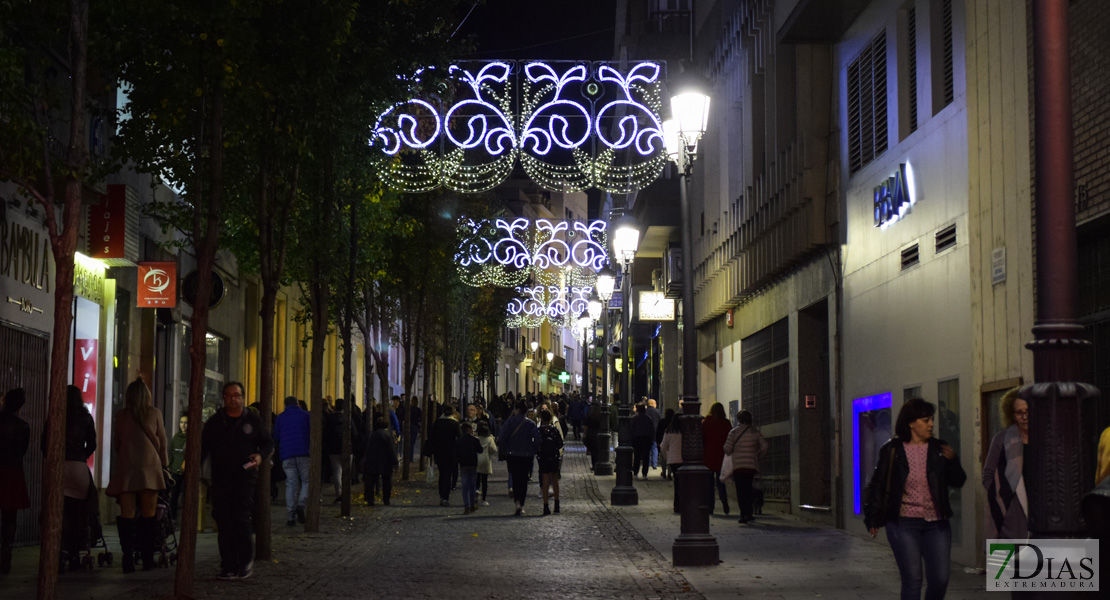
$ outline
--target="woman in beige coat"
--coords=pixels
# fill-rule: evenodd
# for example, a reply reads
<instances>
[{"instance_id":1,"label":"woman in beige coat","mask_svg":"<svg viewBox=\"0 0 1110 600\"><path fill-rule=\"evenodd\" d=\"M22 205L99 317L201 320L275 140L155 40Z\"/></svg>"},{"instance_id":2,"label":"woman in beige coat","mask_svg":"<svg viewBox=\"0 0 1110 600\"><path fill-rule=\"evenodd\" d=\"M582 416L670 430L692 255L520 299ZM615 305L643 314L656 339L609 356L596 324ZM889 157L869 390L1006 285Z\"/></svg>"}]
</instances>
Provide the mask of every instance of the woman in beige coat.
<instances>
[{"instance_id":1,"label":"woman in beige coat","mask_svg":"<svg viewBox=\"0 0 1110 600\"><path fill-rule=\"evenodd\" d=\"M767 453L769 444L759 430L754 427L752 414L747 409L736 414L739 425L730 432L724 444L724 452L732 458L734 471L733 478L737 493L740 516L739 522L743 524L753 520L753 480L759 469L759 460Z\"/></svg>"},{"instance_id":2,"label":"woman in beige coat","mask_svg":"<svg viewBox=\"0 0 1110 600\"><path fill-rule=\"evenodd\" d=\"M133 557L134 550L140 550L143 570L152 570L155 546L159 541L155 516L159 490L166 488L162 470L168 466L167 441L161 412L152 406L150 390L140 377L128 386L125 396L125 407L114 416L113 448L117 452L106 494L117 499L121 512L117 524L123 557L122 566L124 573L135 571Z\"/></svg>"}]
</instances>

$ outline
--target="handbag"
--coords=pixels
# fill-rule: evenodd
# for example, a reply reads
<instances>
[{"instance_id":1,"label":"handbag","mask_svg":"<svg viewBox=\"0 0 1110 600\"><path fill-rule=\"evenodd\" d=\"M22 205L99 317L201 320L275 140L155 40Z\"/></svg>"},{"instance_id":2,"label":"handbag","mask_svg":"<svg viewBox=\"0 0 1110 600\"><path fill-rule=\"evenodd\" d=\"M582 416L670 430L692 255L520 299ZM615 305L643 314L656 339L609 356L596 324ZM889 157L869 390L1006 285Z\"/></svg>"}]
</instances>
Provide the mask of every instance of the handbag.
<instances>
[{"instance_id":1,"label":"handbag","mask_svg":"<svg viewBox=\"0 0 1110 600\"><path fill-rule=\"evenodd\" d=\"M733 463L730 454L726 454L723 460L719 478L721 483L727 483L732 480L733 474Z\"/></svg>"},{"instance_id":2,"label":"handbag","mask_svg":"<svg viewBox=\"0 0 1110 600\"><path fill-rule=\"evenodd\" d=\"M878 528L884 526L887 520L887 512L890 490L890 483L895 455L895 446L891 445L890 451L884 489L877 507L874 503L870 502L874 478L864 487L863 494L868 503L865 509L865 516L869 526Z\"/></svg>"},{"instance_id":3,"label":"handbag","mask_svg":"<svg viewBox=\"0 0 1110 600\"><path fill-rule=\"evenodd\" d=\"M498 461L506 461L509 456L508 446L514 436L524 424L523 418L521 422L502 446L498 446Z\"/></svg>"}]
</instances>

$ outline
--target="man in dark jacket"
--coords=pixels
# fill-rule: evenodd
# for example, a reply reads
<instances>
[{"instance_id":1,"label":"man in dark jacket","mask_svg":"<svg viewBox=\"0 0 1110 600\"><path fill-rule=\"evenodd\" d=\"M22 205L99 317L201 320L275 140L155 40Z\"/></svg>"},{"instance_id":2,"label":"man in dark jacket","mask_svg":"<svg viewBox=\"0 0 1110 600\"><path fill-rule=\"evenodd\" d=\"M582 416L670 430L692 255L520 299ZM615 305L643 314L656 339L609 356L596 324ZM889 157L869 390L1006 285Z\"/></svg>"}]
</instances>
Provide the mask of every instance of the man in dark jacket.
<instances>
[{"instance_id":1,"label":"man in dark jacket","mask_svg":"<svg viewBox=\"0 0 1110 600\"><path fill-rule=\"evenodd\" d=\"M218 526L218 544L221 560L220 579L244 579L251 576L253 567L252 514L259 469L273 451L273 443L269 432L257 414L245 408L243 384L229 381L223 388L224 407L206 422L202 434L201 460L211 460L211 486L210 491L214 518Z\"/></svg>"},{"instance_id":2,"label":"man in dark jacket","mask_svg":"<svg viewBox=\"0 0 1110 600\"><path fill-rule=\"evenodd\" d=\"M632 471L634 475L642 469L642 478L647 480L650 463L651 448L654 444L655 432L655 425L646 412L646 405L642 403L635 406L636 413L630 421L629 426L634 456Z\"/></svg>"},{"instance_id":3,"label":"man in dark jacket","mask_svg":"<svg viewBox=\"0 0 1110 600\"><path fill-rule=\"evenodd\" d=\"M449 497L456 478L457 468L456 440L461 434L459 421L455 418L453 407L445 404L441 415L433 425L429 441L433 448L436 466L439 471L438 477L441 506L450 506Z\"/></svg>"},{"instance_id":4,"label":"man in dark jacket","mask_svg":"<svg viewBox=\"0 0 1110 600\"><path fill-rule=\"evenodd\" d=\"M290 396L284 400L285 409L275 420L274 438L279 447L281 464L286 476L286 492L287 526L295 526L295 520L305 523L305 509L308 495L310 460L310 414L299 406L296 397Z\"/></svg>"},{"instance_id":5,"label":"man in dark jacket","mask_svg":"<svg viewBox=\"0 0 1110 600\"><path fill-rule=\"evenodd\" d=\"M519 516L523 514L523 508L527 493L528 480L535 453L535 442L538 429L534 422L526 418L527 406L522 402L518 402L514 407L514 413L503 425L497 441L498 449L505 448L508 454L507 465L516 508L515 515Z\"/></svg>"}]
</instances>

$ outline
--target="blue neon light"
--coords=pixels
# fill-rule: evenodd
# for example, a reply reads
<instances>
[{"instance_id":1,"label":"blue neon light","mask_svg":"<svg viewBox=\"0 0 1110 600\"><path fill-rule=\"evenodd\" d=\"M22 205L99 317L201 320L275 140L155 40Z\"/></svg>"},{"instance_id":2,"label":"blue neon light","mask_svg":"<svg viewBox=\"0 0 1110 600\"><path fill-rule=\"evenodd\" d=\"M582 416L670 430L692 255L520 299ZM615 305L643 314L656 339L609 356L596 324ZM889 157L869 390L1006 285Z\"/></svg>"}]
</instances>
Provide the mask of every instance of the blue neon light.
<instances>
[{"instance_id":1,"label":"blue neon light","mask_svg":"<svg viewBox=\"0 0 1110 600\"><path fill-rule=\"evenodd\" d=\"M889 392L853 400L853 416L852 420L853 434L853 464L854 482L853 489L855 514L861 514L861 491L864 485L860 471L860 455L861 451L860 444L859 418L862 413L892 407L892 396Z\"/></svg>"}]
</instances>

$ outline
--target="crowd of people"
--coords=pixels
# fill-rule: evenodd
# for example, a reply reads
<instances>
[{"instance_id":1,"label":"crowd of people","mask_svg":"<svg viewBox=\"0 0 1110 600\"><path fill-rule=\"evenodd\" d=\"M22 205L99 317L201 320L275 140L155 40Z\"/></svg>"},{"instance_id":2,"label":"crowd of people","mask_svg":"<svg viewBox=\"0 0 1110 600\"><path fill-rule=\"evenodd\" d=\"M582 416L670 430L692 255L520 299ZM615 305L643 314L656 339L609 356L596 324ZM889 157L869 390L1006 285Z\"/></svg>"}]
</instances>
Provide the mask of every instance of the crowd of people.
<instances>
[{"instance_id":1,"label":"crowd of people","mask_svg":"<svg viewBox=\"0 0 1110 600\"><path fill-rule=\"evenodd\" d=\"M489 480L495 461L505 461L515 516L524 514L529 482L538 479L544 515L561 513L559 483L565 439L581 440L595 465L599 458L602 432L617 432L617 409L578 395L506 394L486 401L481 397L421 405L420 398L395 397L366 411L341 399L324 398L322 482L331 482L338 503L344 471L350 470L353 482L363 481L363 499L368 506L391 503L393 475L403 461L418 456L430 459L442 506L450 507L452 495L459 487L464 515L489 505ZM927 598L943 598L949 577L951 542L949 490L963 486L966 476L954 447L932 435L937 407L917 397L902 404L892 438L882 446L864 496L865 523L873 537L884 526L902 579L902 598L918 598L925 583ZM241 382L229 382L222 389L222 407L204 422L201 437L201 469L219 531L220 579L242 579L252 575L252 514L259 470L273 454L275 483L285 480L287 527L305 522L310 472L310 416L305 402L290 395L269 427L262 422L256 405L245 405L246 391ZM159 544L155 513L160 499L168 498L170 519L175 519L184 478L187 416L178 418L178 432L168 439L162 414L152 403L150 390L140 377L127 386L122 407L113 417L113 467L105 493L119 504L118 528L124 573L154 567L153 551ZM1030 410L1015 388L1003 396L998 410L1003 429L993 438L982 469L982 483L987 493L985 523L989 537L1028 538L1028 504L1023 456L1028 443ZM721 403L713 403L700 423L706 468L714 474L708 494L711 513L719 498L724 515L730 512L726 481L734 482L741 524L754 520L757 490L752 485L769 445L744 409L730 422ZM62 570L80 568L81 548L89 542L89 523L96 523L97 494L87 462L97 448L96 427L77 387L68 386L66 397ZM0 413L0 575L10 572L17 513L31 504L22 465L30 442L30 427L18 415L27 400L22 388L5 393ZM634 407L627 429L633 451L633 472L646 479L650 468L659 467L662 478L674 480L674 510L680 512L683 420L671 408L661 415L653 399L643 398ZM1100 439L1097 480L1110 476L1110 432ZM351 458L345 461L343 439L348 421Z\"/></svg>"}]
</instances>

